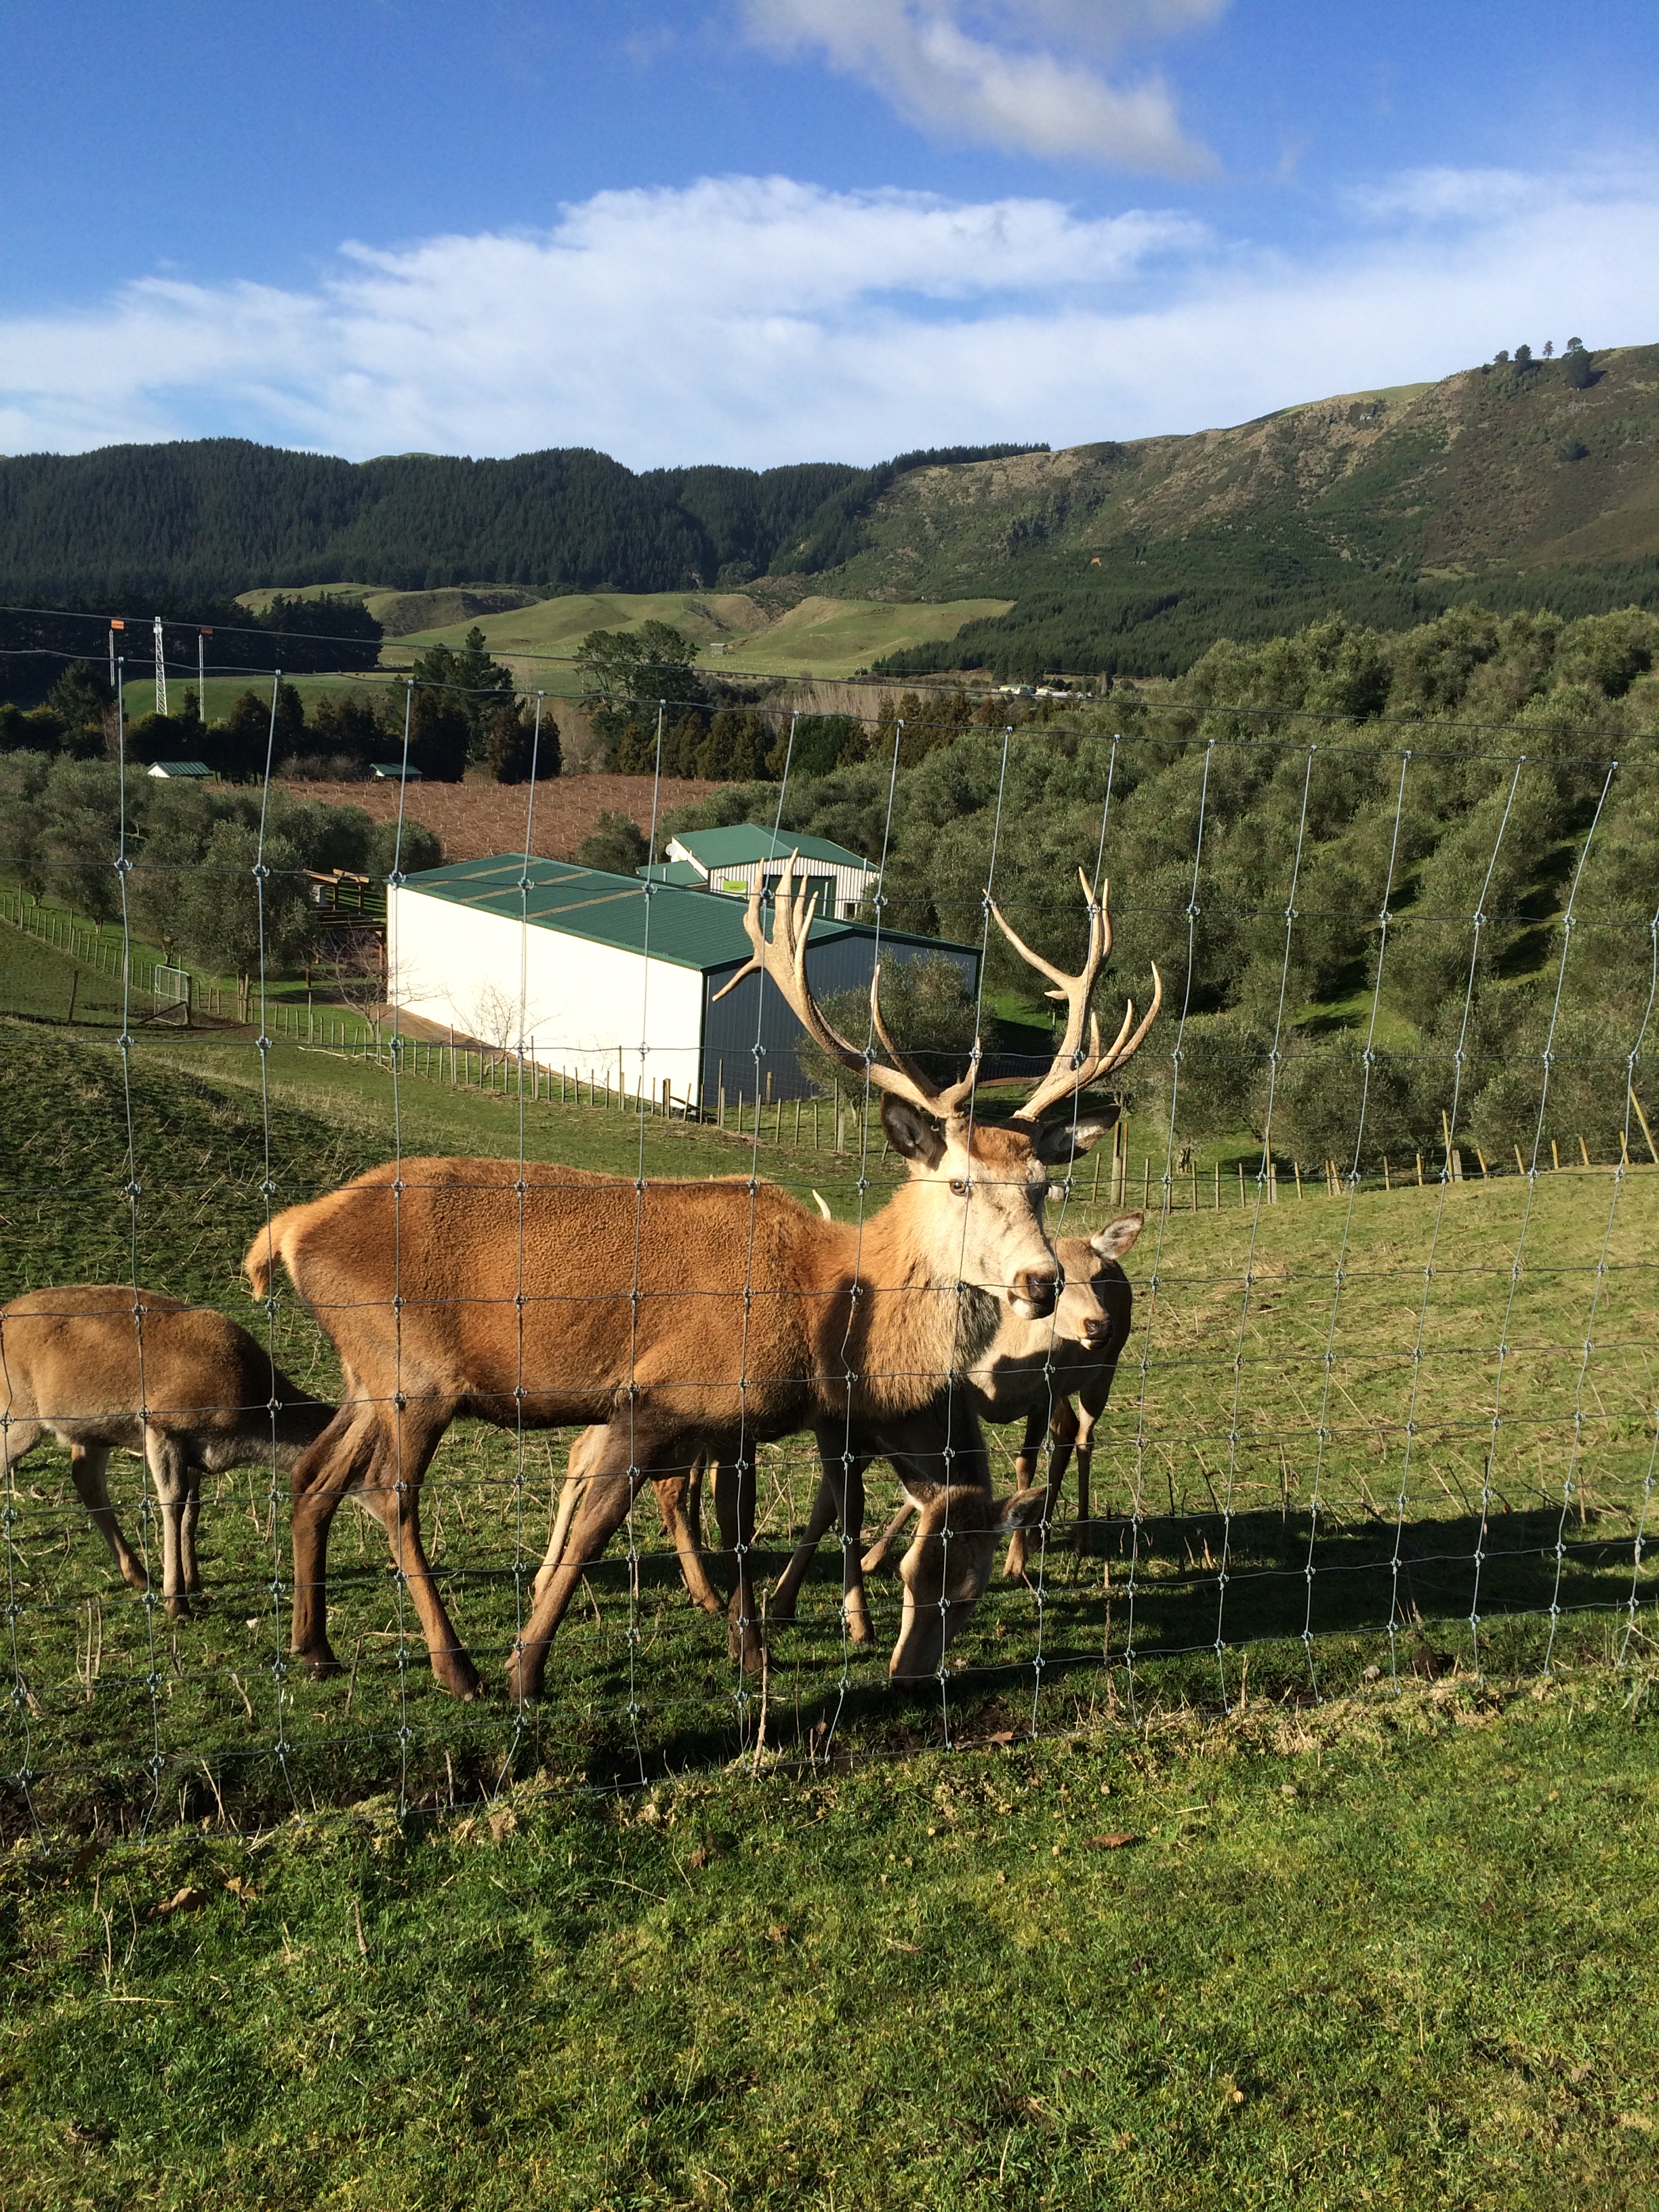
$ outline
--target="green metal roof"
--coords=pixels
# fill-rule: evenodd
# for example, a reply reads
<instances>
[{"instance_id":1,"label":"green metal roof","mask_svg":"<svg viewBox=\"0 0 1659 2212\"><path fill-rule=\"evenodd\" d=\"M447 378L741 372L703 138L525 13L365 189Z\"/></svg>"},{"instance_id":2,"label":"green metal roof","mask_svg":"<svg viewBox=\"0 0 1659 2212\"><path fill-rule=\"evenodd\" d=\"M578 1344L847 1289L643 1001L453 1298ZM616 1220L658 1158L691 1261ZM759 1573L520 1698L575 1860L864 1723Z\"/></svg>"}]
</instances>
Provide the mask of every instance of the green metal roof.
<instances>
[{"instance_id":1,"label":"green metal roof","mask_svg":"<svg viewBox=\"0 0 1659 2212\"><path fill-rule=\"evenodd\" d=\"M672 841L711 870L799 854L802 859L866 870L872 865L861 856L829 841L799 834L775 832L748 823L726 828L678 833Z\"/></svg>"},{"instance_id":2,"label":"green metal roof","mask_svg":"<svg viewBox=\"0 0 1659 2212\"><path fill-rule=\"evenodd\" d=\"M149 773L164 778L210 778L214 773L206 763L195 760L156 761L150 765Z\"/></svg>"},{"instance_id":3,"label":"green metal roof","mask_svg":"<svg viewBox=\"0 0 1659 2212\"><path fill-rule=\"evenodd\" d=\"M405 888L480 912L630 951L672 964L705 972L746 962L751 951L742 925L745 907L737 900L551 860L532 859L526 870L523 854L506 854L455 863L405 877ZM876 933L868 925L814 920L812 941ZM889 930L882 933L886 939L922 946L940 941ZM520 888L527 874L529 890Z\"/></svg>"},{"instance_id":4,"label":"green metal roof","mask_svg":"<svg viewBox=\"0 0 1659 2212\"><path fill-rule=\"evenodd\" d=\"M673 861L640 867L634 872L641 879L703 890L707 889L706 878L690 861Z\"/></svg>"}]
</instances>

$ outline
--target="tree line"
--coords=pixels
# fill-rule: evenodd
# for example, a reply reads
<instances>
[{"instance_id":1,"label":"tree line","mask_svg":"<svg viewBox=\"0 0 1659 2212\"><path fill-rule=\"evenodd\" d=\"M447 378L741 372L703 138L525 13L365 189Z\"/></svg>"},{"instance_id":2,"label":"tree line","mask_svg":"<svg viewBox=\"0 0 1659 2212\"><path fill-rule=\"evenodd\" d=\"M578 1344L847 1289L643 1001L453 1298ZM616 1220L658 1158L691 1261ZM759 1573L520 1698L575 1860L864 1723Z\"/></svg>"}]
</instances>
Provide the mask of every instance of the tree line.
<instances>
[{"instance_id":1,"label":"tree line","mask_svg":"<svg viewBox=\"0 0 1659 2212\"><path fill-rule=\"evenodd\" d=\"M135 765L179 758L199 760L220 778L234 782L262 778L268 769L281 779L349 781L365 778L374 764L408 765L427 780L459 781L471 765L483 765L497 781L516 783L557 776L562 765L557 723L516 694L512 672L489 657L483 632L474 626L459 649L439 644L412 662L409 682L324 693L307 703L296 686L283 680L242 692L222 719L204 721L195 686L185 685L178 713L148 712L118 725L114 695L95 664L75 659L64 665L41 704L31 709L0 703L0 751L59 754L82 760L114 757L119 748Z\"/></svg>"},{"instance_id":2,"label":"tree line","mask_svg":"<svg viewBox=\"0 0 1659 2212\"><path fill-rule=\"evenodd\" d=\"M26 752L0 762L0 836L9 869L32 893L102 923L128 918L136 936L161 948L165 957L219 973L290 972L303 963L316 943L308 871L347 870L383 882L395 865L407 873L441 865L438 837L414 820L374 823L362 809L300 801L282 791L129 777L124 784L114 763ZM124 849L132 862L123 886L114 862Z\"/></svg>"},{"instance_id":3,"label":"tree line","mask_svg":"<svg viewBox=\"0 0 1659 2212\"><path fill-rule=\"evenodd\" d=\"M760 471L718 465L635 472L597 451L561 448L499 460L412 454L356 463L228 439L113 447L76 456L40 454L0 459L0 599L39 606L104 603L129 595L200 598L231 595L280 577L291 585L354 581L404 590L489 582L532 588L643 592L732 586L767 571L775 553L837 488L861 473L841 463L807 463Z\"/></svg>"}]
</instances>

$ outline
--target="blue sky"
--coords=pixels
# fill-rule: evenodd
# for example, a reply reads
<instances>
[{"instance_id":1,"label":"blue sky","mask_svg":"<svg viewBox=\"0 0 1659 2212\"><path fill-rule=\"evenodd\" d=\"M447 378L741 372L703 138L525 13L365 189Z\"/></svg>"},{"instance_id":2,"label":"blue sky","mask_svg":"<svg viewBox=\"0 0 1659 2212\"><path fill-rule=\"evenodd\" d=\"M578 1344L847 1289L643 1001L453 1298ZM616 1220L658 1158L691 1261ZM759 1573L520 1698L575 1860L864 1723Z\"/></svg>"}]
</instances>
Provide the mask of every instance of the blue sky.
<instances>
[{"instance_id":1,"label":"blue sky","mask_svg":"<svg viewBox=\"0 0 1659 2212\"><path fill-rule=\"evenodd\" d=\"M902 447L971 438L1090 439L1196 429L1327 392L1440 375L1521 340L1611 343L1659 337L1659 152L1653 141L1659 14L1650 4L1320 7L1292 0L711 0L708 5L354 0L264 7L13 3L0 17L7 126L0 144L0 451L76 450L119 439L234 434L346 453L597 444L630 464L874 458Z\"/></svg>"}]
</instances>

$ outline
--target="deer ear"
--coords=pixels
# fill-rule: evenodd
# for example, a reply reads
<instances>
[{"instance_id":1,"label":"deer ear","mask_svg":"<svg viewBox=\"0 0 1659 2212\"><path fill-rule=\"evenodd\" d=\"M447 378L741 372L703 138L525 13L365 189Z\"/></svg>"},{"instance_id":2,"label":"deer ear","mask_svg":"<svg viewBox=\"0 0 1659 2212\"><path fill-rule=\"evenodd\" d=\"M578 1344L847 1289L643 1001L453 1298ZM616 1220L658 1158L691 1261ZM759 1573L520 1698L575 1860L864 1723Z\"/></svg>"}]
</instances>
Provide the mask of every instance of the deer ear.
<instances>
[{"instance_id":1,"label":"deer ear","mask_svg":"<svg viewBox=\"0 0 1659 2212\"><path fill-rule=\"evenodd\" d=\"M1048 1505L1047 1488L1040 1486L1015 1492L1000 1504L994 1525L995 1533L1029 1528L1041 1522Z\"/></svg>"},{"instance_id":2,"label":"deer ear","mask_svg":"<svg viewBox=\"0 0 1659 2212\"><path fill-rule=\"evenodd\" d=\"M1109 1133L1118 1116L1115 1109L1103 1118L1093 1118L1073 1124L1068 1120L1041 1125L1033 1141L1037 1158L1048 1166L1067 1164L1074 1156L1085 1152Z\"/></svg>"},{"instance_id":3,"label":"deer ear","mask_svg":"<svg viewBox=\"0 0 1659 2212\"><path fill-rule=\"evenodd\" d=\"M1145 1221L1144 1212L1137 1212L1110 1223L1090 1240L1091 1249L1102 1259L1118 1260L1133 1247L1142 1231Z\"/></svg>"},{"instance_id":4,"label":"deer ear","mask_svg":"<svg viewBox=\"0 0 1659 2212\"><path fill-rule=\"evenodd\" d=\"M910 1163L929 1170L936 1166L945 1153L945 1140L939 1123L911 1103L891 1093L883 1095L880 1122L892 1148Z\"/></svg>"}]
</instances>

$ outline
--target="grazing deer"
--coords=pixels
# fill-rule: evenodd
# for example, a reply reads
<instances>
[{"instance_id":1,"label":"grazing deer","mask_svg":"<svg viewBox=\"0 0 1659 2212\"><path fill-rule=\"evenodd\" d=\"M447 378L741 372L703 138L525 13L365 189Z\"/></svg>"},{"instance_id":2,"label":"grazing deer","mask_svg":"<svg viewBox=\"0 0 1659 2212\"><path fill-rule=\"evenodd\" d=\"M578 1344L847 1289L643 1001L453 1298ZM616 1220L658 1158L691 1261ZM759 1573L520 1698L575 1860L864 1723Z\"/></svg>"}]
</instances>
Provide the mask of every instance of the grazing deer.
<instances>
[{"instance_id":1,"label":"grazing deer","mask_svg":"<svg viewBox=\"0 0 1659 2212\"><path fill-rule=\"evenodd\" d=\"M0 1479L49 1434L70 1450L74 1485L125 1581L136 1589L148 1587L147 1571L128 1547L110 1501L106 1468L112 1449L143 1456L161 1505L163 1591L168 1614L185 1617L201 1587L195 1544L202 1477L246 1464L265 1464L288 1473L325 1429L335 1410L301 1392L246 1331L213 1310L191 1308L163 1294L118 1285L74 1285L27 1294L0 1309Z\"/></svg>"},{"instance_id":2,"label":"grazing deer","mask_svg":"<svg viewBox=\"0 0 1659 2212\"><path fill-rule=\"evenodd\" d=\"M1145 1218L1138 1212L1117 1219L1092 1237L1061 1238L1055 1243L1066 1284L1052 1318L1041 1322L1006 1315L983 1359L967 1376L971 1402L981 1419L1000 1425L1023 1417L1026 1432L1015 1468L1022 1491L1036 1480L1045 1431L1050 1446L1042 1519L1051 1518L1073 1448L1078 1457L1079 1522L1086 1523L1092 1431L1104 1407L1132 1323L1133 1292L1119 1260L1138 1240ZM852 1642L867 1642L872 1634L861 1575L874 1571L914 1511L908 1501L868 1553L856 1561L868 1460L849 1452L841 1442L824 1458L824 1469L806 1526L768 1603L768 1618L784 1622L795 1619L799 1589L823 1535L840 1515L843 1537L843 1607ZM1026 1532L1021 1525L1012 1533L1006 1571L1012 1577L1024 1572Z\"/></svg>"},{"instance_id":3,"label":"grazing deer","mask_svg":"<svg viewBox=\"0 0 1659 2212\"><path fill-rule=\"evenodd\" d=\"M766 1182L594 1182L546 1164L438 1158L391 1163L274 1218L243 1261L256 1297L265 1295L277 1261L340 1353L346 1385L339 1413L293 1471L294 1650L316 1674L338 1666L325 1636L325 1538L338 1503L350 1493L382 1520L425 1632L435 1676L455 1696L476 1696L479 1678L446 1612L420 1538L420 1484L446 1428L462 1413L505 1426L599 1425L565 1551L521 1629L507 1670L515 1698L538 1695L551 1639L586 1565L603 1553L643 1480L687 1472L701 1455L732 1467L750 1495L755 1445L819 1424L896 1463L921 1520L902 1565L906 1612L890 1670L902 1679L937 1674L945 1644L988 1583L997 1534L1041 1513L1042 1490L993 1498L989 1463L964 1379L990 1346L1004 1305L1031 1319L1052 1312L1060 1285L1042 1219L1051 1168L1103 1134L1103 1124L1040 1124L1039 1115L1127 1062L1157 1017L1162 981L1138 1030L1132 1004L1109 1049L1088 1004L1111 942L1105 903L1091 901L1088 952L1079 976L1067 976L1027 948L992 907L1010 943L1066 993L1070 1020L1052 1065L1008 1127L979 1127L969 1112L980 1055L958 1083L937 1087L891 1042L872 976L871 1019L887 1060L855 1048L830 1028L807 986L805 961L815 899L795 889L791 860L776 884L769 941L757 890L744 916L753 954L726 989L752 971L770 978L819 1048L883 1093L882 1126L909 1180L861 1225L828 1221Z\"/></svg>"}]
</instances>

